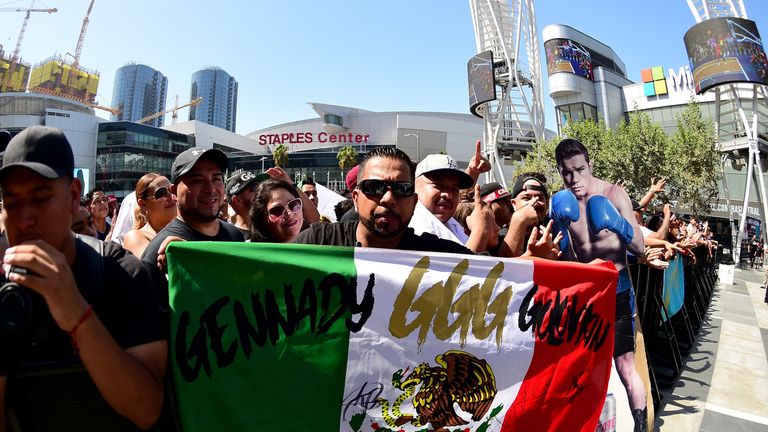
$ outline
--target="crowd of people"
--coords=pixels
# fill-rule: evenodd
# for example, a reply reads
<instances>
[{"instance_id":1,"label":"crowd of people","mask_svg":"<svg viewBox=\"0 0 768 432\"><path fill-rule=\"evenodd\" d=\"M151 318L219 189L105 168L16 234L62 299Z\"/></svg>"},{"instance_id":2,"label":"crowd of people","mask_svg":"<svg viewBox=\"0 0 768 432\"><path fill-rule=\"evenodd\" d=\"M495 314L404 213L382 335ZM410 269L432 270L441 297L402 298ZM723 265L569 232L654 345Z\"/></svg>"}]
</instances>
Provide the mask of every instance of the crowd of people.
<instances>
[{"instance_id":1,"label":"crowd of people","mask_svg":"<svg viewBox=\"0 0 768 432\"><path fill-rule=\"evenodd\" d=\"M479 141L466 169L460 169L451 155L433 154L416 163L401 150L388 146L371 149L347 177L349 199L337 203L334 223L318 211L318 186L311 180L297 184L278 166L261 173L239 171L225 179L229 161L221 150L192 148L176 156L169 178L157 173L146 173L136 184L132 199L126 198L119 212L105 192L97 188L84 195L80 181L72 177L74 161L70 145L61 130L34 125L15 136L8 145L0 172L3 201L4 275L7 281L29 288L46 304L51 318L44 332L16 331L5 323L0 331L0 432L5 424L4 407L12 407L20 421L36 422L34 411L14 401L20 386L12 386L15 374L26 365L68 360L80 361L103 398L118 417L142 428L150 428L162 418L168 343L168 287L165 251L171 241L270 242L363 247L591 262L595 258L614 261L618 270L625 271L627 257L661 269L676 254L688 254L694 246L716 247L709 225L692 218L687 222L673 214L668 203L658 212L647 211L655 195L664 190L665 180L654 182L640 201L630 200L621 186L592 178L588 154L578 141L566 139L557 164L567 188L552 195L545 174L532 172L518 174L511 190L498 183L478 184L478 177L492 167L481 154ZM621 276L616 298L626 290L627 311L618 319L626 320L628 328L617 325L617 331L632 335L634 311L631 285L622 285ZM622 246L609 253L587 245L587 240L620 238ZM645 402L635 391L633 412L642 431ZM628 372L621 377L627 387L637 387L637 377ZM618 362L634 350L633 339L616 356ZM94 243L89 237L107 240Z\"/></svg>"}]
</instances>

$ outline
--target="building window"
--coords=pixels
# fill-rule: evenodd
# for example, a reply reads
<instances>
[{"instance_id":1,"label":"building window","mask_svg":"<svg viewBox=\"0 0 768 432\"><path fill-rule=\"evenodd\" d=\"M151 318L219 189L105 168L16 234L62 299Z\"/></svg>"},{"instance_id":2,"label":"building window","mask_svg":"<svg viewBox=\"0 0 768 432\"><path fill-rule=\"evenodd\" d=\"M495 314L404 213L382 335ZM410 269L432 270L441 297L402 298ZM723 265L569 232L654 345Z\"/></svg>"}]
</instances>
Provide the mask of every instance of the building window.
<instances>
[{"instance_id":1,"label":"building window","mask_svg":"<svg viewBox=\"0 0 768 432\"><path fill-rule=\"evenodd\" d=\"M341 116L330 114L325 114L323 117L324 123L329 124L337 125L339 126L343 126L343 119Z\"/></svg>"},{"instance_id":2,"label":"building window","mask_svg":"<svg viewBox=\"0 0 768 432\"><path fill-rule=\"evenodd\" d=\"M597 123L598 119L596 107L583 103L576 103L574 104L563 105L555 107L558 126L558 132L562 133L563 128L571 121L581 121L586 119L590 119Z\"/></svg>"}]
</instances>

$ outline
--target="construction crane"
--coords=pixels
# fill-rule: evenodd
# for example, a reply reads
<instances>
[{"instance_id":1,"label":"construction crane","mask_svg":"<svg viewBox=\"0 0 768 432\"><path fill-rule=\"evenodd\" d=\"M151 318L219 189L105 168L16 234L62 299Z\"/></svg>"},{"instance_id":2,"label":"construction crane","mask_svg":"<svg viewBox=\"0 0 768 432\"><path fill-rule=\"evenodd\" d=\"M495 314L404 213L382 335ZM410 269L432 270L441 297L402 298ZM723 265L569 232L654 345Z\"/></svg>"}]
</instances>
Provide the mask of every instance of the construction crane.
<instances>
[{"instance_id":1,"label":"construction crane","mask_svg":"<svg viewBox=\"0 0 768 432\"><path fill-rule=\"evenodd\" d=\"M85 16L83 22L76 47L74 58L71 71L73 71L79 67L79 63L85 36L89 22L89 17L93 7L95 0L91 0Z\"/></svg>"},{"instance_id":2,"label":"construction crane","mask_svg":"<svg viewBox=\"0 0 768 432\"><path fill-rule=\"evenodd\" d=\"M199 104L203 101L203 97L199 97L187 103L180 106L178 104L178 95L176 101L174 108L167 110L158 112L144 117L136 122L137 123L142 124L161 116L166 114L172 111L172 121L175 125L176 120L178 117L177 112L181 109L187 107L195 106Z\"/></svg>"},{"instance_id":3,"label":"construction crane","mask_svg":"<svg viewBox=\"0 0 768 432\"><path fill-rule=\"evenodd\" d=\"M33 0L29 8L0 8L0 12L26 12L26 14L19 34L15 48L9 60L9 65L8 70L3 79L0 91L4 92L7 91L8 85L10 81L13 70L19 59L20 49L28 23L32 12L44 12L49 14L58 12L57 8L41 9L35 9L34 6L35 1Z\"/></svg>"}]
</instances>

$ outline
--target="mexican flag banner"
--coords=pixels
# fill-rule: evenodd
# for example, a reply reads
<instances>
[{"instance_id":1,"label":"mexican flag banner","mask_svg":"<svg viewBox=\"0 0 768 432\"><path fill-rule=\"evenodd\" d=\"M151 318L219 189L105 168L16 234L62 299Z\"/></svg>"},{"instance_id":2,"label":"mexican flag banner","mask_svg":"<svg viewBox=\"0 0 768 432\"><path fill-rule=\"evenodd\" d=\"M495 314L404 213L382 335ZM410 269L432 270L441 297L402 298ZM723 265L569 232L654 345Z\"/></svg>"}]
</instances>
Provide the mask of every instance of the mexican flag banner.
<instances>
[{"instance_id":1,"label":"mexican flag banner","mask_svg":"<svg viewBox=\"0 0 768 432\"><path fill-rule=\"evenodd\" d=\"M594 265L374 249L282 244L175 242L168 249L171 320L171 364L180 421L184 431L235 430L284 431L594 431L605 397L612 362L616 272L612 264Z\"/></svg>"}]
</instances>

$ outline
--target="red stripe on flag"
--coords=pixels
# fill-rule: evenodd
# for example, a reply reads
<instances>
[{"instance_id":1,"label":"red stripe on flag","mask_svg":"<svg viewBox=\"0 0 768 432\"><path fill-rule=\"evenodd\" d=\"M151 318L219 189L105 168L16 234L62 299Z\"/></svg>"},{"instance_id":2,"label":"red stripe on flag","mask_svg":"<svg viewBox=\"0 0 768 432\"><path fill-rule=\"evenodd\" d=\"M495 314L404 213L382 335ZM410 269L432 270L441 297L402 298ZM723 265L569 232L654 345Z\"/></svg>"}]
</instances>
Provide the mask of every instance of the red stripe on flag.
<instances>
[{"instance_id":1,"label":"red stripe on flag","mask_svg":"<svg viewBox=\"0 0 768 432\"><path fill-rule=\"evenodd\" d=\"M502 431L573 431L594 432L600 415L607 391L612 361L615 317L615 291L618 273L612 263L589 265L567 262L535 260L533 281L538 288L527 308L527 313L521 312L520 325L534 331L535 341L533 358L514 402L505 415Z\"/></svg>"}]
</instances>

